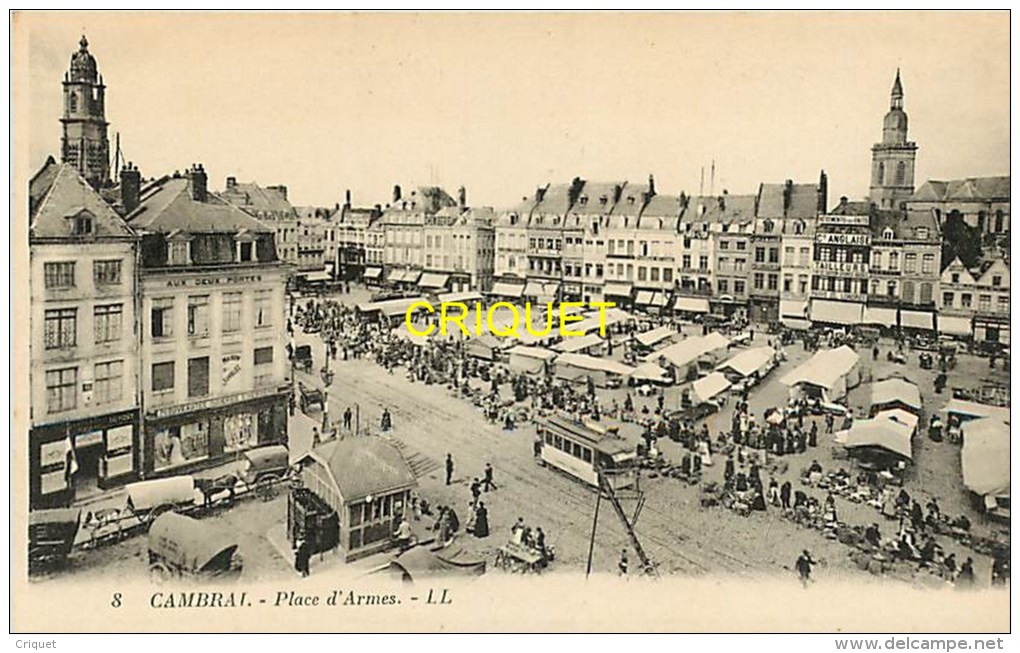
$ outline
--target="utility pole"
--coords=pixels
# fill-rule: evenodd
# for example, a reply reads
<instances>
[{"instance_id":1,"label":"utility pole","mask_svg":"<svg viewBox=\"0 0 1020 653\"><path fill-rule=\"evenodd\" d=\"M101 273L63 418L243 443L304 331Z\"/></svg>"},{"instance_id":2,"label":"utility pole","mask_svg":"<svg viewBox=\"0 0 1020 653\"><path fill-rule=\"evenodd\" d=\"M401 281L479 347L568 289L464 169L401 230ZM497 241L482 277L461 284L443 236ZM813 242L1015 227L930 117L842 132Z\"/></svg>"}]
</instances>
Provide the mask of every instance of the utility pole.
<instances>
[{"instance_id":1,"label":"utility pole","mask_svg":"<svg viewBox=\"0 0 1020 653\"><path fill-rule=\"evenodd\" d=\"M586 578L591 574L593 562L593 552L600 505L601 503L602 491L600 486L597 490L598 494L591 531L587 564Z\"/></svg>"}]
</instances>

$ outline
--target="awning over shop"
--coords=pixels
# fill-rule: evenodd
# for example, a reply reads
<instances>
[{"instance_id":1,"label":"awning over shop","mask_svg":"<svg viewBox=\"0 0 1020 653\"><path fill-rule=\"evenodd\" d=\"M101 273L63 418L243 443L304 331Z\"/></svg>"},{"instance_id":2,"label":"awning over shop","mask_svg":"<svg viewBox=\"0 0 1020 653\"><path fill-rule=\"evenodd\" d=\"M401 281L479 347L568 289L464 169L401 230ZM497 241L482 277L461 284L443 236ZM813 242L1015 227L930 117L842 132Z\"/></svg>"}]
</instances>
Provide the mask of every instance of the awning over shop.
<instances>
[{"instance_id":1,"label":"awning over shop","mask_svg":"<svg viewBox=\"0 0 1020 653\"><path fill-rule=\"evenodd\" d=\"M934 326L934 314L926 312L901 310L900 313L900 323L901 327L928 330L933 330Z\"/></svg>"},{"instance_id":2,"label":"awning over shop","mask_svg":"<svg viewBox=\"0 0 1020 653\"><path fill-rule=\"evenodd\" d=\"M864 310L863 321L866 324L871 324L889 327L895 327L897 324L897 310L894 308L866 306Z\"/></svg>"},{"instance_id":3,"label":"awning over shop","mask_svg":"<svg viewBox=\"0 0 1020 653\"><path fill-rule=\"evenodd\" d=\"M726 390L731 386L730 381L722 374L718 372L713 373L692 383L693 391L701 402L707 402Z\"/></svg>"},{"instance_id":4,"label":"awning over shop","mask_svg":"<svg viewBox=\"0 0 1020 653\"><path fill-rule=\"evenodd\" d=\"M798 319L806 319L808 315L808 302L805 300L793 300L781 299L779 308L781 318L788 317Z\"/></svg>"},{"instance_id":5,"label":"awning over shop","mask_svg":"<svg viewBox=\"0 0 1020 653\"><path fill-rule=\"evenodd\" d=\"M491 294L503 297L512 298L519 298L522 296L525 286L523 281L519 284L508 282L498 282L494 283Z\"/></svg>"},{"instance_id":6,"label":"awning over shop","mask_svg":"<svg viewBox=\"0 0 1020 653\"><path fill-rule=\"evenodd\" d=\"M806 330L810 329L812 325L810 321L806 319L787 317L781 317L781 323L788 328L798 330Z\"/></svg>"},{"instance_id":7,"label":"awning over shop","mask_svg":"<svg viewBox=\"0 0 1020 653\"><path fill-rule=\"evenodd\" d=\"M318 271L304 272L299 273L299 276L309 282L320 282L329 281L331 278L330 272L323 270Z\"/></svg>"},{"instance_id":8,"label":"awning over shop","mask_svg":"<svg viewBox=\"0 0 1020 653\"><path fill-rule=\"evenodd\" d=\"M862 323L863 304L852 302L843 302L827 300L813 300L811 306L811 321L845 325L854 325Z\"/></svg>"},{"instance_id":9,"label":"awning over shop","mask_svg":"<svg viewBox=\"0 0 1020 653\"><path fill-rule=\"evenodd\" d=\"M406 270L403 276L402 281L408 283L416 283L421 273L419 270L410 270Z\"/></svg>"},{"instance_id":10,"label":"awning over shop","mask_svg":"<svg viewBox=\"0 0 1020 653\"><path fill-rule=\"evenodd\" d=\"M639 290L635 300L635 304L643 306L664 307L666 304L666 297L661 291L645 290Z\"/></svg>"},{"instance_id":11,"label":"awning over shop","mask_svg":"<svg viewBox=\"0 0 1020 653\"><path fill-rule=\"evenodd\" d=\"M652 306L662 308L666 306L668 301L667 295L661 291L654 291L651 301L649 305Z\"/></svg>"},{"instance_id":12,"label":"awning over shop","mask_svg":"<svg viewBox=\"0 0 1020 653\"><path fill-rule=\"evenodd\" d=\"M365 269L363 276L363 278L368 279L375 279L380 278L382 273L382 269L378 267L370 267Z\"/></svg>"},{"instance_id":13,"label":"awning over shop","mask_svg":"<svg viewBox=\"0 0 1020 653\"><path fill-rule=\"evenodd\" d=\"M938 315L938 333L951 335L968 336L972 335L972 326L970 318L955 316Z\"/></svg>"},{"instance_id":14,"label":"awning over shop","mask_svg":"<svg viewBox=\"0 0 1020 653\"><path fill-rule=\"evenodd\" d=\"M405 271L401 269L391 269L388 275L386 280L389 282L394 283L402 281L404 277Z\"/></svg>"},{"instance_id":15,"label":"awning over shop","mask_svg":"<svg viewBox=\"0 0 1020 653\"><path fill-rule=\"evenodd\" d=\"M418 285L423 288L430 289L439 289L444 288L450 276L447 274L431 272L424 272L418 281Z\"/></svg>"},{"instance_id":16,"label":"awning over shop","mask_svg":"<svg viewBox=\"0 0 1020 653\"><path fill-rule=\"evenodd\" d=\"M686 297L679 296L675 298L674 309L675 311L695 313L707 313L710 311L708 299L704 298Z\"/></svg>"},{"instance_id":17,"label":"awning over shop","mask_svg":"<svg viewBox=\"0 0 1020 653\"><path fill-rule=\"evenodd\" d=\"M529 280L524 289L524 296L540 298L555 298L559 290L559 282L547 281Z\"/></svg>"},{"instance_id":18,"label":"awning over shop","mask_svg":"<svg viewBox=\"0 0 1020 653\"><path fill-rule=\"evenodd\" d=\"M604 290L604 296L628 297L631 295L632 289L632 284L619 282L606 282Z\"/></svg>"},{"instance_id":19,"label":"awning over shop","mask_svg":"<svg viewBox=\"0 0 1020 653\"><path fill-rule=\"evenodd\" d=\"M451 293L438 294L438 300L442 303L457 302L468 303L480 301L482 300L482 296L476 292L455 292Z\"/></svg>"}]
</instances>

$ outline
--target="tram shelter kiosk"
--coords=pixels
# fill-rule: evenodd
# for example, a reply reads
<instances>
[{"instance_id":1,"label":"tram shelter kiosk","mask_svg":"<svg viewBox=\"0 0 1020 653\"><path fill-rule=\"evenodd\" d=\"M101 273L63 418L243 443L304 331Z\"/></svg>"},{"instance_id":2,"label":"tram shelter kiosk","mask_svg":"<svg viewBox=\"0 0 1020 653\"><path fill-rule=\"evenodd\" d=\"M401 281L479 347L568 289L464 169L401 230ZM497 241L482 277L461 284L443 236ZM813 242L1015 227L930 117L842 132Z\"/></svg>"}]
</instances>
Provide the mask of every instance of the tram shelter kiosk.
<instances>
[{"instance_id":1,"label":"tram shelter kiosk","mask_svg":"<svg viewBox=\"0 0 1020 653\"><path fill-rule=\"evenodd\" d=\"M330 442L314 449L300 460L302 485L334 512L337 518L338 544L346 563L389 548L393 542L392 536L407 510L411 491L418 486L413 472L399 450L391 444L376 438L357 438Z\"/></svg>"}]
</instances>

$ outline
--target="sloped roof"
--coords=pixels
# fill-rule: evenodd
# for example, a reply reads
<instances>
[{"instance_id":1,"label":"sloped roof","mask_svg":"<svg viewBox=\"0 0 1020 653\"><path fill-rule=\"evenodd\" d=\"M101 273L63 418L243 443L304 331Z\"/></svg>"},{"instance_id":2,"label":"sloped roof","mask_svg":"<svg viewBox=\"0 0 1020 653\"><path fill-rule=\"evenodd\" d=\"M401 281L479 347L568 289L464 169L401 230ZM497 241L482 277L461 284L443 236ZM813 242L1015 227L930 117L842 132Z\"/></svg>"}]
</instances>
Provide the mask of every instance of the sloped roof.
<instances>
[{"instance_id":1,"label":"sloped roof","mask_svg":"<svg viewBox=\"0 0 1020 653\"><path fill-rule=\"evenodd\" d=\"M628 376L634 371L633 367L609 359L592 357L585 355L573 353L563 353L556 358L556 365L568 365L582 369L595 370L602 371L623 376Z\"/></svg>"},{"instance_id":2,"label":"sloped roof","mask_svg":"<svg viewBox=\"0 0 1020 653\"><path fill-rule=\"evenodd\" d=\"M929 180L918 189L911 198L912 201L965 201L969 200L990 201L994 200L1009 201L1011 196L1010 175L1004 176L974 177L945 181Z\"/></svg>"},{"instance_id":3,"label":"sloped roof","mask_svg":"<svg viewBox=\"0 0 1020 653\"><path fill-rule=\"evenodd\" d=\"M30 182L30 196L39 198L30 217L30 238L74 238L74 218L86 212L93 219L93 238L116 237L130 237L134 235L132 230L124 221L80 175L71 165L52 163L48 161Z\"/></svg>"},{"instance_id":4,"label":"sloped roof","mask_svg":"<svg viewBox=\"0 0 1020 653\"><path fill-rule=\"evenodd\" d=\"M206 202L195 201L192 197L188 178L179 177L161 180L142 190L140 206L128 217L131 228L154 232L169 233L177 230L186 233L236 233L244 230L254 233L273 233L272 229L239 208L220 199L213 194L209 194Z\"/></svg>"},{"instance_id":5,"label":"sloped roof","mask_svg":"<svg viewBox=\"0 0 1020 653\"><path fill-rule=\"evenodd\" d=\"M265 188L253 182L235 183L232 188L228 188L217 194L225 201L248 210L277 212L298 214L295 209L280 190L273 188Z\"/></svg>"},{"instance_id":6,"label":"sloped roof","mask_svg":"<svg viewBox=\"0 0 1020 653\"><path fill-rule=\"evenodd\" d=\"M730 387L731 383L724 375L718 372L714 372L706 376L693 382L692 387L695 393L701 401L705 402L709 401L716 396Z\"/></svg>"},{"instance_id":7,"label":"sloped roof","mask_svg":"<svg viewBox=\"0 0 1020 653\"><path fill-rule=\"evenodd\" d=\"M571 209L572 213L583 215L598 215L611 213L614 209L616 188L619 187L623 191L627 186L627 181L609 182L588 182L584 184L576 202ZM603 197L606 200L604 204L600 201Z\"/></svg>"},{"instance_id":8,"label":"sloped roof","mask_svg":"<svg viewBox=\"0 0 1020 653\"><path fill-rule=\"evenodd\" d=\"M751 222L755 219L757 208L757 195L733 195L727 194L722 196L698 196L690 197L682 218L682 222L705 222L726 224ZM705 207L704 214L698 215L701 204Z\"/></svg>"},{"instance_id":9,"label":"sloped roof","mask_svg":"<svg viewBox=\"0 0 1020 653\"><path fill-rule=\"evenodd\" d=\"M891 418L886 415L879 415L874 418L865 420L856 420L847 433L845 444L847 448L868 447L878 447L912 460L912 446L911 441L914 430L911 426Z\"/></svg>"},{"instance_id":10,"label":"sloped roof","mask_svg":"<svg viewBox=\"0 0 1020 653\"><path fill-rule=\"evenodd\" d=\"M859 362L859 355L847 345L834 349L824 349L817 352L807 361L790 372L779 381L785 385L790 386L805 382L825 388L831 388L837 380L849 372Z\"/></svg>"},{"instance_id":11,"label":"sloped roof","mask_svg":"<svg viewBox=\"0 0 1020 653\"><path fill-rule=\"evenodd\" d=\"M679 367L689 364L704 355L725 347L729 344L729 340L724 336L716 332L712 332L704 336L693 337L671 345L651 355L650 359L657 360L662 356L672 364Z\"/></svg>"},{"instance_id":12,"label":"sloped roof","mask_svg":"<svg viewBox=\"0 0 1020 653\"><path fill-rule=\"evenodd\" d=\"M721 364L715 369L730 369L745 377L758 371L775 358L776 353L773 347L763 346L745 350Z\"/></svg>"},{"instance_id":13,"label":"sloped roof","mask_svg":"<svg viewBox=\"0 0 1020 653\"><path fill-rule=\"evenodd\" d=\"M872 206L870 202L866 200L855 200L853 201L841 202L834 207L829 213L831 215L856 216L868 216L871 212Z\"/></svg>"},{"instance_id":14,"label":"sloped roof","mask_svg":"<svg viewBox=\"0 0 1020 653\"><path fill-rule=\"evenodd\" d=\"M759 190L758 216L768 218L780 218L785 217L806 219L816 216L818 212L818 196L819 188L817 184L803 183L792 183L790 189L790 205L784 212L784 200L785 184L762 183Z\"/></svg>"},{"instance_id":15,"label":"sloped roof","mask_svg":"<svg viewBox=\"0 0 1020 653\"><path fill-rule=\"evenodd\" d=\"M565 215L571 206L570 195L570 184L555 184L548 187L542 200L536 204L532 212L533 215L540 214Z\"/></svg>"},{"instance_id":16,"label":"sloped roof","mask_svg":"<svg viewBox=\"0 0 1020 653\"><path fill-rule=\"evenodd\" d=\"M917 385L904 379L892 377L884 380L873 382L871 405L899 402L914 409L919 411L922 407L921 393Z\"/></svg>"},{"instance_id":17,"label":"sloped roof","mask_svg":"<svg viewBox=\"0 0 1020 653\"><path fill-rule=\"evenodd\" d=\"M310 457L327 468L345 502L357 501L369 495L378 496L417 485L414 474L401 453L395 446L379 438L354 438L329 442L311 451L306 458Z\"/></svg>"}]
</instances>

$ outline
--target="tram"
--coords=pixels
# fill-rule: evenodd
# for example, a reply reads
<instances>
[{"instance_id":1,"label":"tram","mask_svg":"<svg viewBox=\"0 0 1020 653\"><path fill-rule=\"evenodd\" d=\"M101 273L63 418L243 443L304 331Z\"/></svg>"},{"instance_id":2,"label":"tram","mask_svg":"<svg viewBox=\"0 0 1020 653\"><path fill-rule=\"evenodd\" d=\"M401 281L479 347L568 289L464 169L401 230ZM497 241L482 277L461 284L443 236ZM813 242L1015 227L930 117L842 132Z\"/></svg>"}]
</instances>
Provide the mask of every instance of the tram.
<instances>
[{"instance_id":1,"label":"tram","mask_svg":"<svg viewBox=\"0 0 1020 653\"><path fill-rule=\"evenodd\" d=\"M537 421L537 431L542 441L540 459L546 465L556 468L593 487L599 487L599 472L617 489L637 487L637 437L632 438L621 435L619 426L603 427L599 425L581 423L556 414Z\"/></svg>"}]
</instances>

